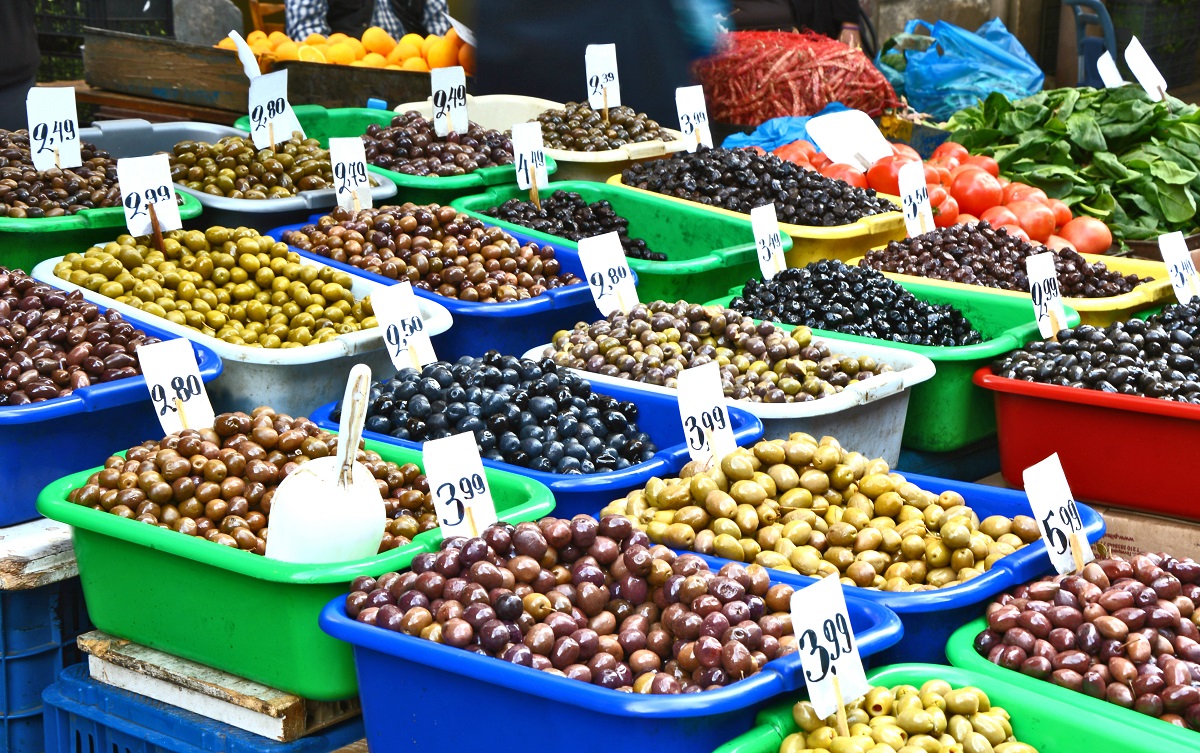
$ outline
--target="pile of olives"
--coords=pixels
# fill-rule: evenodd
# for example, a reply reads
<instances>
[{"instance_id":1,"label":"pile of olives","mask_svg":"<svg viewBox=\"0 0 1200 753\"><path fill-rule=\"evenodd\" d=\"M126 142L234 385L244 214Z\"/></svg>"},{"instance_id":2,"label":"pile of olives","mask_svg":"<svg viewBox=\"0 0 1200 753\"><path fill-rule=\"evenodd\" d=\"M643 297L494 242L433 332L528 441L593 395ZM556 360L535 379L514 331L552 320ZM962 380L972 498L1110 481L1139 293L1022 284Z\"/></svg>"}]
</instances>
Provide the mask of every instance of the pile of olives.
<instances>
[{"instance_id":1,"label":"pile of olives","mask_svg":"<svg viewBox=\"0 0 1200 753\"><path fill-rule=\"evenodd\" d=\"M730 302L730 307L756 319L912 344L932 346L958 346L979 343L982 338L960 311L952 306L931 304L917 298L900 285L876 271L860 267L851 267L838 260L822 260L801 268L786 269L765 282L753 277L747 281L741 294Z\"/></svg>"},{"instance_id":2,"label":"pile of olives","mask_svg":"<svg viewBox=\"0 0 1200 753\"><path fill-rule=\"evenodd\" d=\"M72 168L54 168L41 172L35 170L31 156L29 136L27 130L9 131L0 129L0 215L12 218L34 218L64 216L88 209L121 206L120 190L117 181L116 161L110 154L80 140L81 166Z\"/></svg>"},{"instance_id":3,"label":"pile of olives","mask_svg":"<svg viewBox=\"0 0 1200 753\"><path fill-rule=\"evenodd\" d=\"M677 302L658 301L633 307L628 315L616 312L592 324L578 323L573 330L556 332L546 353L557 365L645 383L676 387L678 374L684 369L714 361L719 364L724 396L737 400L774 403L805 402L836 394L850 385L893 370L890 365L878 363L869 356L850 357L834 353L827 342L813 339L810 328L799 327L789 333L769 323L757 323L733 309Z\"/></svg>"},{"instance_id":4,"label":"pile of olives","mask_svg":"<svg viewBox=\"0 0 1200 753\"><path fill-rule=\"evenodd\" d=\"M839 575L845 585L894 591L921 591L956 585L985 573L997 560L1040 538L1035 520L1027 516L979 518L958 493L946 490L939 495L922 489L890 470L886 462L843 449L831 436L818 441L808 434L794 433L786 440L761 441L751 449L737 448L707 472L690 463L679 478L656 479L605 507L601 514L624 514L655 543L810 576Z\"/></svg>"},{"instance_id":5,"label":"pile of olives","mask_svg":"<svg viewBox=\"0 0 1200 753\"><path fill-rule=\"evenodd\" d=\"M541 125L544 145L548 148L572 151L605 151L619 148L627 144L657 140L666 142L674 140L674 136L656 121L630 107L623 105L609 108L607 124L602 113L592 109L587 102L568 102L563 109L549 109L539 114L536 119Z\"/></svg>"},{"instance_id":6,"label":"pile of olives","mask_svg":"<svg viewBox=\"0 0 1200 753\"><path fill-rule=\"evenodd\" d=\"M899 210L893 203L876 196L874 189L860 189L838 180L828 178L770 154L759 154L748 150L700 147L695 153L679 152L665 158L635 163L623 171L622 178L625 185L747 214L756 207L774 202L779 222L812 226L837 226L851 224L864 217Z\"/></svg>"},{"instance_id":7,"label":"pile of olives","mask_svg":"<svg viewBox=\"0 0 1200 753\"><path fill-rule=\"evenodd\" d=\"M658 261L668 260L666 254L649 250L644 240L630 237L628 231L628 220L615 212L610 202L605 200L589 203L576 193L556 190L548 197L541 199L541 209L530 201L511 199L498 206L483 210L484 214L545 233L575 241L617 231L625 255L630 258Z\"/></svg>"},{"instance_id":8,"label":"pile of olives","mask_svg":"<svg viewBox=\"0 0 1200 753\"><path fill-rule=\"evenodd\" d=\"M114 455L105 460L104 469L90 476L85 485L69 492L70 502L258 554L265 552L272 501L277 485L301 464L309 460L336 454L337 436L320 428L306 418L278 414L268 407L258 407L250 415L240 412L218 414L211 429L187 429L128 449L124 456ZM438 527L426 478L415 464L398 465L381 459L377 453L358 450L357 458L374 476L388 516L380 552L410 543L415 535Z\"/></svg>"},{"instance_id":9,"label":"pile of olives","mask_svg":"<svg viewBox=\"0 0 1200 753\"><path fill-rule=\"evenodd\" d=\"M437 135L431 122L415 110L393 117L390 127L371 124L363 136L367 163L408 175L431 177L447 177L466 174L482 168L513 164L513 150L510 138L499 131L485 128L471 121L466 131L452 131L442 138Z\"/></svg>"},{"instance_id":10,"label":"pile of olives","mask_svg":"<svg viewBox=\"0 0 1200 753\"><path fill-rule=\"evenodd\" d=\"M767 662L797 650L789 612L792 587L771 584L765 568L729 563L715 573L696 555L678 555L651 542L620 515L597 519L579 514L570 520L548 517L536 523L492 524L476 538L449 537L438 552L416 555L410 571L354 579L345 606L348 616L361 622L614 690L647 694L689 693L720 688L757 673Z\"/></svg>"},{"instance_id":11,"label":"pile of olives","mask_svg":"<svg viewBox=\"0 0 1200 753\"><path fill-rule=\"evenodd\" d=\"M1049 251L1045 246L1031 244L1007 233L1004 228L992 228L986 221L937 229L905 240L889 242L885 248L869 250L859 265L877 270L1022 292L1030 290L1025 261L1030 256ZM1090 263L1073 249L1054 250L1057 276L1062 296L1087 298L1110 297L1130 292L1136 285L1152 280L1109 270L1103 262Z\"/></svg>"},{"instance_id":12,"label":"pile of olives","mask_svg":"<svg viewBox=\"0 0 1200 753\"><path fill-rule=\"evenodd\" d=\"M227 136L212 144L194 141L183 141L174 146L170 159L172 180L191 189L212 195L230 198L258 200L285 198L300 192L334 187L330 154L316 139L301 139L295 134L291 139L266 149L257 149L249 137Z\"/></svg>"},{"instance_id":13,"label":"pile of olives","mask_svg":"<svg viewBox=\"0 0 1200 753\"><path fill-rule=\"evenodd\" d=\"M1169 333L1179 329L1194 337L1200 336L1200 299L1194 299L1186 304L1173 303L1165 306L1161 312L1150 317L1146 320L1151 327L1160 327Z\"/></svg>"},{"instance_id":14,"label":"pile of olives","mask_svg":"<svg viewBox=\"0 0 1200 753\"><path fill-rule=\"evenodd\" d=\"M551 289L583 282L572 273L563 271L552 246L520 245L514 238L496 227L485 228L482 222L447 206L404 204L354 211L340 208L299 230L283 233L285 244L392 279L408 279L414 287L467 302L502 303L531 298Z\"/></svg>"},{"instance_id":15,"label":"pile of olives","mask_svg":"<svg viewBox=\"0 0 1200 753\"><path fill-rule=\"evenodd\" d=\"M65 256L54 268L55 276L110 298L232 344L258 348L291 348L328 342L337 336L377 326L368 298L354 299L351 276L326 266L302 265L300 256L283 244L247 228L212 227L205 231L172 231L163 235L163 251L153 249L149 238L122 235L114 242Z\"/></svg>"}]
</instances>

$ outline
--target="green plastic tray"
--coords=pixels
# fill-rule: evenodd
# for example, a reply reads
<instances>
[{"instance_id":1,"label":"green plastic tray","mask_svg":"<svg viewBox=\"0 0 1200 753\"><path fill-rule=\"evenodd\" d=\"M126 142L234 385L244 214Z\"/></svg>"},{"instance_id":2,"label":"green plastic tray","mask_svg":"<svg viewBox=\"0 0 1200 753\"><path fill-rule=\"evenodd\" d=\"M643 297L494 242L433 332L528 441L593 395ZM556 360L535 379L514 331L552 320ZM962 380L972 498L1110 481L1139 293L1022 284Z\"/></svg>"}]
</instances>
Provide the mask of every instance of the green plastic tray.
<instances>
[{"instance_id":1,"label":"green plastic tray","mask_svg":"<svg viewBox=\"0 0 1200 753\"><path fill-rule=\"evenodd\" d=\"M73 252L82 252L95 244L110 241L117 235L127 232L123 206L84 210L75 214L49 218L16 218L0 217L0 265L29 272L41 261ZM181 190L182 203L179 207L181 219L186 221L200 216L202 207L198 200Z\"/></svg>"},{"instance_id":2,"label":"green plastic tray","mask_svg":"<svg viewBox=\"0 0 1200 753\"><path fill-rule=\"evenodd\" d=\"M1034 706L1053 704L1072 707L1072 713L1081 717L1094 719L1090 723L1102 737L1091 738L1092 742L1070 749L1093 753L1108 751L1159 753L1182 753L1200 751L1200 732L1184 729L1120 706L994 665L976 652L973 646L974 638L987 627L985 617L965 625L953 633L946 647L946 656L953 666L967 670L979 676L997 680L1013 687ZM1064 738L1070 734L1064 729Z\"/></svg>"},{"instance_id":3,"label":"green plastic tray","mask_svg":"<svg viewBox=\"0 0 1200 753\"><path fill-rule=\"evenodd\" d=\"M1019 741L1033 746L1041 753L1181 753L1186 750L1195 751L1199 743L1193 739L1190 746L1181 747L1177 744L1143 737L1139 725L1130 726L1109 718L1107 714L1084 709L1069 701L1065 702L1027 691L987 673L937 665L917 664L897 664L868 671L867 678L874 685L891 686L909 684L919 687L928 680L941 679L956 687L971 685L985 691L994 706L1002 707L1010 714L1014 735ZM758 716L758 726L718 748L715 753L777 753L784 737L799 730L790 713L793 699L762 710ZM1170 726L1127 711L1141 722ZM1183 736L1196 737L1196 733L1179 729Z\"/></svg>"},{"instance_id":4,"label":"green plastic tray","mask_svg":"<svg viewBox=\"0 0 1200 753\"><path fill-rule=\"evenodd\" d=\"M985 341L973 345L953 347L922 346L819 330L814 332L824 338L879 345L915 352L934 361L937 370L934 378L912 387L902 444L907 449L935 452L956 450L995 433L996 428L992 394L972 383L972 373L999 356L1040 337L1028 299L1000 297L982 293L902 280L898 282L917 298L935 304L949 304L959 309L980 333ZM730 290L728 295L708 303L726 305L743 289L739 286ZM1068 307L1066 311L1069 327L1079 324L1079 313ZM791 325L781 324L782 328L790 330Z\"/></svg>"},{"instance_id":5,"label":"green plastic tray","mask_svg":"<svg viewBox=\"0 0 1200 753\"><path fill-rule=\"evenodd\" d=\"M701 300L720 295L728 289L729 280L758 276L759 270L751 222L746 218L721 215L619 186L583 181L554 182L549 189L579 193L588 203L608 199L617 213L629 220L629 232L632 237L644 239L651 250L666 253L668 261L627 260L638 278L639 300ZM560 247L576 250L579 243L484 215L483 211L513 198L528 199L528 193L514 186L492 188L480 194L457 198L451 204L457 209L518 234ZM782 234L783 253L791 249L792 239Z\"/></svg>"},{"instance_id":6,"label":"green plastic tray","mask_svg":"<svg viewBox=\"0 0 1200 753\"><path fill-rule=\"evenodd\" d=\"M436 549L442 537L439 529L418 535L411 544L365 560L329 565L282 563L71 503L66 499L70 490L82 485L98 468L69 475L43 489L36 506L44 516L73 526L73 542L89 614L96 627L114 635L238 675L305 698L330 701L353 697L358 691L351 647L321 632L316 617L327 602L346 592L353 577L406 569L416 554ZM504 471L484 469L501 518L512 523L539 519L553 512L555 502L548 488L536 481ZM366 440L366 447L392 462L422 464L420 452Z\"/></svg>"}]
</instances>

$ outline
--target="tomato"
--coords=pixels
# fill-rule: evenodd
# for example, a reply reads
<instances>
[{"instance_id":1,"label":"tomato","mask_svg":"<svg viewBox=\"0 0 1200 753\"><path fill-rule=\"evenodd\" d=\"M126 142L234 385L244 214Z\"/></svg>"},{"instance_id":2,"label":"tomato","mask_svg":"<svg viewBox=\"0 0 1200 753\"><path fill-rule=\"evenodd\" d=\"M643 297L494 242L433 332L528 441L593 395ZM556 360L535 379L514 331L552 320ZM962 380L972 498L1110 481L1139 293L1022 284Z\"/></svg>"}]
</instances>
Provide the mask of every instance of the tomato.
<instances>
[{"instance_id":1,"label":"tomato","mask_svg":"<svg viewBox=\"0 0 1200 753\"><path fill-rule=\"evenodd\" d=\"M937 185L941 183L941 176L937 168L927 163L923 164L923 167L926 185Z\"/></svg>"},{"instance_id":2,"label":"tomato","mask_svg":"<svg viewBox=\"0 0 1200 753\"><path fill-rule=\"evenodd\" d=\"M957 159L960 163L969 157L969 153L966 148L956 142L946 141L939 145L934 151L932 155L934 159L946 158L947 157Z\"/></svg>"},{"instance_id":3,"label":"tomato","mask_svg":"<svg viewBox=\"0 0 1200 753\"><path fill-rule=\"evenodd\" d=\"M824 153L818 151L809 157L810 163L817 169L826 165L832 164L832 160Z\"/></svg>"},{"instance_id":4,"label":"tomato","mask_svg":"<svg viewBox=\"0 0 1200 753\"><path fill-rule=\"evenodd\" d=\"M895 155L890 157L886 157L876 162L867 172L867 181L870 187L878 192L896 195L900 193L898 182L898 175L900 167L906 163L914 161L906 157Z\"/></svg>"},{"instance_id":5,"label":"tomato","mask_svg":"<svg viewBox=\"0 0 1200 753\"><path fill-rule=\"evenodd\" d=\"M955 158L944 157L942 158L935 158L930 160L929 163L939 168L944 168L948 171L951 171L960 166L961 162Z\"/></svg>"},{"instance_id":6,"label":"tomato","mask_svg":"<svg viewBox=\"0 0 1200 753\"><path fill-rule=\"evenodd\" d=\"M976 166L971 166L954 177L951 187L951 194L958 202L962 210L978 217L983 211L1000 203L1002 196L1002 188L996 178Z\"/></svg>"},{"instance_id":7,"label":"tomato","mask_svg":"<svg viewBox=\"0 0 1200 753\"><path fill-rule=\"evenodd\" d=\"M891 145L894 155L908 158L911 161L917 161L921 160L919 153L909 145L896 143L892 143Z\"/></svg>"},{"instance_id":8,"label":"tomato","mask_svg":"<svg viewBox=\"0 0 1200 753\"><path fill-rule=\"evenodd\" d=\"M1019 199L1009 203L1007 207L1017 217L1018 223L1031 239L1044 244L1055 229L1054 213L1045 205L1030 199Z\"/></svg>"},{"instance_id":9,"label":"tomato","mask_svg":"<svg viewBox=\"0 0 1200 753\"><path fill-rule=\"evenodd\" d=\"M951 176L952 180L958 177L958 175L968 172L982 172L987 173L980 166L976 165L963 164L951 170Z\"/></svg>"},{"instance_id":10,"label":"tomato","mask_svg":"<svg viewBox=\"0 0 1200 753\"><path fill-rule=\"evenodd\" d=\"M949 168L942 166L936 166L936 169L939 176L939 181L942 185L949 186L952 181L952 176Z\"/></svg>"},{"instance_id":11,"label":"tomato","mask_svg":"<svg viewBox=\"0 0 1200 753\"><path fill-rule=\"evenodd\" d=\"M939 228L949 227L957 222L959 215L959 205L954 197L947 195L940 204L933 206L934 222L935 226Z\"/></svg>"},{"instance_id":12,"label":"tomato","mask_svg":"<svg viewBox=\"0 0 1200 753\"><path fill-rule=\"evenodd\" d=\"M964 160L964 164L971 165L975 165L983 169L994 177L999 177L999 166L995 159L987 156L969 156Z\"/></svg>"},{"instance_id":13,"label":"tomato","mask_svg":"<svg viewBox=\"0 0 1200 753\"><path fill-rule=\"evenodd\" d=\"M1062 227L1059 234L1063 239L1071 243L1081 253L1103 254L1107 252L1111 246L1113 241L1112 233L1104 223L1096 218L1085 216L1081 216L1071 220Z\"/></svg>"},{"instance_id":14,"label":"tomato","mask_svg":"<svg viewBox=\"0 0 1200 753\"><path fill-rule=\"evenodd\" d=\"M1058 199L1051 198L1048 202L1048 205L1054 214L1056 228L1060 228L1071 221L1073 215L1070 209L1065 203Z\"/></svg>"},{"instance_id":15,"label":"tomato","mask_svg":"<svg viewBox=\"0 0 1200 753\"><path fill-rule=\"evenodd\" d=\"M1047 205L1049 200L1047 196L1042 189L1022 183L1009 183L1009 186L1016 186L1005 192L1003 202L1005 205L1017 200L1032 200Z\"/></svg>"},{"instance_id":16,"label":"tomato","mask_svg":"<svg viewBox=\"0 0 1200 753\"><path fill-rule=\"evenodd\" d=\"M785 160L798 163L802 160L807 164L809 161L809 156L810 152L803 149L800 145L808 143L803 141L799 141L784 145L773 150L773 154Z\"/></svg>"},{"instance_id":17,"label":"tomato","mask_svg":"<svg viewBox=\"0 0 1200 753\"><path fill-rule=\"evenodd\" d=\"M1073 244L1058 235L1051 235L1045 245L1050 248L1056 250L1066 248L1078 251Z\"/></svg>"},{"instance_id":18,"label":"tomato","mask_svg":"<svg viewBox=\"0 0 1200 753\"><path fill-rule=\"evenodd\" d=\"M832 163L818 169L823 176L843 181L853 186L865 189L869 187L868 180L862 171L855 166L845 163Z\"/></svg>"},{"instance_id":19,"label":"tomato","mask_svg":"<svg viewBox=\"0 0 1200 753\"><path fill-rule=\"evenodd\" d=\"M1002 186L1007 186L1011 182L1009 179L1002 176L998 176L998 180Z\"/></svg>"},{"instance_id":20,"label":"tomato","mask_svg":"<svg viewBox=\"0 0 1200 753\"><path fill-rule=\"evenodd\" d=\"M1003 205L997 205L984 211L979 215L979 219L987 222L994 227L998 227L1011 224L1013 225L1020 224L1017 215Z\"/></svg>"},{"instance_id":21,"label":"tomato","mask_svg":"<svg viewBox=\"0 0 1200 753\"><path fill-rule=\"evenodd\" d=\"M1021 197L1013 195L1019 191L1031 189L1032 187L1020 181L1011 181L1003 187L1002 203L1006 204L1011 201Z\"/></svg>"},{"instance_id":22,"label":"tomato","mask_svg":"<svg viewBox=\"0 0 1200 753\"><path fill-rule=\"evenodd\" d=\"M980 221L976 216L966 213L960 213L958 216L957 224L974 224Z\"/></svg>"},{"instance_id":23,"label":"tomato","mask_svg":"<svg viewBox=\"0 0 1200 753\"><path fill-rule=\"evenodd\" d=\"M945 188L940 185L934 184L927 184L927 188L929 192L929 199L932 206L938 206L949 195Z\"/></svg>"},{"instance_id":24,"label":"tomato","mask_svg":"<svg viewBox=\"0 0 1200 753\"><path fill-rule=\"evenodd\" d=\"M1006 225L1001 227L1006 231L1009 236L1017 238L1030 243L1031 239L1027 232L1020 225Z\"/></svg>"}]
</instances>

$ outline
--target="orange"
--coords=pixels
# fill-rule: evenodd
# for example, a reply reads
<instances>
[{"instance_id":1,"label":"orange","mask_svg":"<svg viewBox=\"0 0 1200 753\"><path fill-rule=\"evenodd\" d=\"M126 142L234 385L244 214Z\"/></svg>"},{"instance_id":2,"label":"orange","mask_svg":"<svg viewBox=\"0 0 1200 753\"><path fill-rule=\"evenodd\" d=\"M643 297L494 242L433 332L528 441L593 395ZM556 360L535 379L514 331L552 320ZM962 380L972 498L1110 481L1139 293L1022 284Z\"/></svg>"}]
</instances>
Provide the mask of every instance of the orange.
<instances>
[{"instance_id":1,"label":"orange","mask_svg":"<svg viewBox=\"0 0 1200 753\"><path fill-rule=\"evenodd\" d=\"M362 60L356 60L352 62L351 61L350 66L355 67L370 67Z\"/></svg>"},{"instance_id":2,"label":"orange","mask_svg":"<svg viewBox=\"0 0 1200 753\"><path fill-rule=\"evenodd\" d=\"M349 36L344 43L351 46L353 48L356 60L361 60L366 56L367 51L362 43L357 39Z\"/></svg>"},{"instance_id":3,"label":"orange","mask_svg":"<svg viewBox=\"0 0 1200 753\"><path fill-rule=\"evenodd\" d=\"M399 65L393 64L389 64L385 66L385 69L390 70L402 70L402 67Z\"/></svg>"},{"instance_id":4,"label":"orange","mask_svg":"<svg viewBox=\"0 0 1200 753\"><path fill-rule=\"evenodd\" d=\"M248 44L252 45L258 42L263 42L267 41L267 33L257 29L246 35L245 40Z\"/></svg>"},{"instance_id":5,"label":"orange","mask_svg":"<svg viewBox=\"0 0 1200 753\"><path fill-rule=\"evenodd\" d=\"M323 44L327 41L324 35L314 33L307 36L303 42L304 45L318 45Z\"/></svg>"},{"instance_id":6,"label":"orange","mask_svg":"<svg viewBox=\"0 0 1200 753\"><path fill-rule=\"evenodd\" d=\"M400 63L408 58L420 56L420 51L418 47L414 46L409 43L400 41L387 56L388 63Z\"/></svg>"},{"instance_id":7,"label":"orange","mask_svg":"<svg viewBox=\"0 0 1200 753\"><path fill-rule=\"evenodd\" d=\"M451 42L444 39L440 39L426 52L425 57L428 64L431 69L448 67L458 65L458 51L455 45Z\"/></svg>"},{"instance_id":8,"label":"orange","mask_svg":"<svg viewBox=\"0 0 1200 753\"><path fill-rule=\"evenodd\" d=\"M464 43L455 29L451 27L444 36L444 39L453 43L457 46L462 46Z\"/></svg>"},{"instance_id":9,"label":"orange","mask_svg":"<svg viewBox=\"0 0 1200 753\"><path fill-rule=\"evenodd\" d=\"M274 53L278 60L299 60L298 53L301 46L290 40L281 43L275 48Z\"/></svg>"},{"instance_id":10,"label":"orange","mask_svg":"<svg viewBox=\"0 0 1200 753\"><path fill-rule=\"evenodd\" d=\"M327 57L328 61L335 64L347 65L355 61L355 55L354 48L346 41L340 41L329 46Z\"/></svg>"},{"instance_id":11,"label":"orange","mask_svg":"<svg viewBox=\"0 0 1200 753\"><path fill-rule=\"evenodd\" d=\"M219 42L214 46L221 49L236 50L236 45L230 37L226 37Z\"/></svg>"},{"instance_id":12,"label":"orange","mask_svg":"<svg viewBox=\"0 0 1200 753\"><path fill-rule=\"evenodd\" d=\"M298 59L301 61L319 63L323 63L327 62L326 58L320 49L316 49L314 46L306 44L298 49Z\"/></svg>"},{"instance_id":13,"label":"orange","mask_svg":"<svg viewBox=\"0 0 1200 753\"><path fill-rule=\"evenodd\" d=\"M265 41L259 41L249 45L255 56L261 56L271 52L271 46Z\"/></svg>"},{"instance_id":14,"label":"orange","mask_svg":"<svg viewBox=\"0 0 1200 753\"><path fill-rule=\"evenodd\" d=\"M334 44L338 42L343 42L350 38L349 36L341 32L335 32L330 34L327 40L329 44Z\"/></svg>"},{"instance_id":15,"label":"orange","mask_svg":"<svg viewBox=\"0 0 1200 753\"><path fill-rule=\"evenodd\" d=\"M371 52L364 57L362 61L366 66L374 68L383 68L387 63L385 56L375 52Z\"/></svg>"},{"instance_id":16,"label":"orange","mask_svg":"<svg viewBox=\"0 0 1200 753\"><path fill-rule=\"evenodd\" d=\"M421 42L421 49L422 55L427 57L430 49L438 42L443 40L440 36L434 34L430 34Z\"/></svg>"},{"instance_id":17,"label":"orange","mask_svg":"<svg viewBox=\"0 0 1200 753\"><path fill-rule=\"evenodd\" d=\"M475 49L473 46L464 44L458 51L458 63L464 68L464 72L468 75L474 75L475 71Z\"/></svg>"},{"instance_id":18,"label":"orange","mask_svg":"<svg viewBox=\"0 0 1200 753\"><path fill-rule=\"evenodd\" d=\"M418 34L412 33L407 33L399 41L399 43L408 43L419 50L424 40L424 38Z\"/></svg>"},{"instance_id":19,"label":"orange","mask_svg":"<svg viewBox=\"0 0 1200 753\"><path fill-rule=\"evenodd\" d=\"M396 42L387 31L379 27L370 27L362 33L362 43L369 52L376 53L385 56L395 47Z\"/></svg>"},{"instance_id":20,"label":"orange","mask_svg":"<svg viewBox=\"0 0 1200 753\"><path fill-rule=\"evenodd\" d=\"M291 41L287 35L279 31L273 31L268 36L267 40L273 48L277 47L281 44Z\"/></svg>"},{"instance_id":21,"label":"orange","mask_svg":"<svg viewBox=\"0 0 1200 753\"><path fill-rule=\"evenodd\" d=\"M414 71L427 72L430 70L424 59L420 57L412 57L403 61L401 66L403 70Z\"/></svg>"}]
</instances>

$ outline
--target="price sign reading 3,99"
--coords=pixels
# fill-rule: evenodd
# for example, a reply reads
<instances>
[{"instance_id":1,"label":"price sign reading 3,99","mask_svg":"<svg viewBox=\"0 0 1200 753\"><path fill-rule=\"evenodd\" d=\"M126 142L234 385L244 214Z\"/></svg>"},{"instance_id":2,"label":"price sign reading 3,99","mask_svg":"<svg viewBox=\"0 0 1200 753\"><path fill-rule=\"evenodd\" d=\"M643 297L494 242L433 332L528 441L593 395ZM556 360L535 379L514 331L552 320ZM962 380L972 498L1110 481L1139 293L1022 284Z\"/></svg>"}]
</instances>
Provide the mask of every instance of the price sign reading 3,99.
<instances>
[{"instance_id":1,"label":"price sign reading 3,99","mask_svg":"<svg viewBox=\"0 0 1200 753\"><path fill-rule=\"evenodd\" d=\"M838 576L834 574L820 579L816 584L794 591L791 601L793 632L796 637L809 697L818 716L824 719L838 711L839 703L845 704L867 693L869 688L850 620L843 590Z\"/></svg>"},{"instance_id":2,"label":"price sign reading 3,99","mask_svg":"<svg viewBox=\"0 0 1200 753\"><path fill-rule=\"evenodd\" d=\"M82 165L78 120L74 88L69 87L34 87L29 90L27 97L27 110L31 160L38 171L44 171L54 168L73 168Z\"/></svg>"},{"instance_id":3,"label":"price sign reading 3,99","mask_svg":"<svg viewBox=\"0 0 1200 753\"><path fill-rule=\"evenodd\" d=\"M347 138L329 138L330 157L338 206L353 211L372 208L370 180L365 157L365 147L360 137L349 137Z\"/></svg>"},{"instance_id":4,"label":"price sign reading 3,99","mask_svg":"<svg viewBox=\"0 0 1200 753\"><path fill-rule=\"evenodd\" d=\"M379 325L383 330L388 353L396 369L413 368L418 369L437 360L429 335L420 313L419 302L414 293L410 282L406 281L394 285L380 287L371 294L371 305Z\"/></svg>"},{"instance_id":5,"label":"price sign reading 3,99","mask_svg":"<svg viewBox=\"0 0 1200 753\"><path fill-rule=\"evenodd\" d=\"M700 144L712 148L713 143L702 85L687 86L676 89L676 100L680 129L688 143L688 150L694 153Z\"/></svg>"},{"instance_id":6,"label":"price sign reading 3,99","mask_svg":"<svg viewBox=\"0 0 1200 753\"><path fill-rule=\"evenodd\" d=\"M535 184L539 190L548 186L548 173L541 127L539 122L526 122L512 125L511 138L513 147L514 163L518 186L523 190L530 190Z\"/></svg>"},{"instance_id":7,"label":"price sign reading 3,99","mask_svg":"<svg viewBox=\"0 0 1200 753\"><path fill-rule=\"evenodd\" d=\"M249 110L251 135L256 148L265 149L292 138L294 132L298 132L303 139L303 130L288 100L288 71L284 69L251 79L249 89Z\"/></svg>"},{"instance_id":8,"label":"price sign reading 3,99","mask_svg":"<svg viewBox=\"0 0 1200 753\"><path fill-rule=\"evenodd\" d=\"M633 274L629 267L617 232L611 232L578 240L579 257L595 302L602 315L607 316L614 311L627 312L639 303Z\"/></svg>"},{"instance_id":9,"label":"price sign reading 3,99","mask_svg":"<svg viewBox=\"0 0 1200 753\"><path fill-rule=\"evenodd\" d=\"M152 400L152 404L164 433L170 434L185 429L212 428L214 420L214 412L200 375L199 368L190 341L181 338L140 346L137 350L138 359Z\"/></svg>"},{"instance_id":10,"label":"price sign reading 3,99","mask_svg":"<svg viewBox=\"0 0 1200 753\"><path fill-rule=\"evenodd\" d=\"M423 445L423 463L440 528L445 537L460 535L471 537L479 536L486 527L497 521L494 505L474 435L469 431L440 439L428 441Z\"/></svg>"},{"instance_id":11,"label":"price sign reading 3,99","mask_svg":"<svg viewBox=\"0 0 1200 753\"><path fill-rule=\"evenodd\" d=\"M721 386L719 367L715 361L683 370L678 375L678 398L680 414L691 460L707 463L710 459L723 457L736 448L736 442Z\"/></svg>"},{"instance_id":12,"label":"price sign reading 3,99","mask_svg":"<svg viewBox=\"0 0 1200 753\"><path fill-rule=\"evenodd\" d=\"M1067 326L1065 311L1058 282L1055 264L1055 253L1050 251L1027 257L1026 264L1032 302L1041 337L1054 338L1059 330Z\"/></svg>"},{"instance_id":13,"label":"price sign reading 3,99","mask_svg":"<svg viewBox=\"0 0 1200 753\"><path fill-rule=\"evenodd\" d=\"M615 44L589 44L585 52L585 66L586 70L588 102L593 109L598 111L602 108L612 108L621 105L621 98Z\"/></svg>"},{"instance_id":14,"label":"price sign reading 3,99","mask_svg":"<svg viewBox=\"0 0 1200 753\"><path fill-rule=\"evenodd\" d=\"M750 213L760 269L764 279L769 281L777 274L787 268L781 234L774 204L770 203L752 209Z\"/></svg>"},{"instance_id":15,"label":"price sign reading 3,99","mask_svg":"<svg viewBox=\"0 0 1200 753\"><path fill-rule=\"evenodd\" d=\"M1023 473L1024 486L1033 514L1054 567L1061 575L1079 571L1086 563L1095 559L1084 535L1081 516L1068 484L1057 452L1044 460L1026 469Z\"/></svg>"},{"instance_id":16,"label":"price sign reading 3,99","mask_svg":"<svg viewBox=\"0 0 1200 753\"><path fill-rule=\"evenodd\" d=\"M1175 232L1159 236L1158 240L1159 248L1177 299L1181 303L1188 303L1192 298L1200 296L1200 279L1183 235L1179 230Z\"/></svg>"},{"instance_id":17,"label":"price sign reading 3,99","mask_svg":"<svg viewBox=\"0 0 1200 753\"><path fill-rule=\"evenodd\" d=\"M436 134L445 137L450 131L463 132L468 129L467 95L464 69L462 65L433 69L431 73L433 123Z\"/></svg>"},{"instance_id":18,"label":"price sign reading 3,99","mask_svg":"<svg viewBox=\"0 0 1200 753\"><path fill-rule=\"evenodd\" d=\"M118 180L128 229L132 236L150 235L153 230L149 206L153 205L160 231L165 232L181 228L182 223L172 183L167 155L161 153L143 157L119 159L117 165Z\"/></svg>"}]
</instances>

